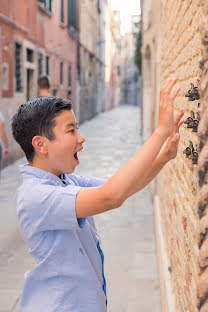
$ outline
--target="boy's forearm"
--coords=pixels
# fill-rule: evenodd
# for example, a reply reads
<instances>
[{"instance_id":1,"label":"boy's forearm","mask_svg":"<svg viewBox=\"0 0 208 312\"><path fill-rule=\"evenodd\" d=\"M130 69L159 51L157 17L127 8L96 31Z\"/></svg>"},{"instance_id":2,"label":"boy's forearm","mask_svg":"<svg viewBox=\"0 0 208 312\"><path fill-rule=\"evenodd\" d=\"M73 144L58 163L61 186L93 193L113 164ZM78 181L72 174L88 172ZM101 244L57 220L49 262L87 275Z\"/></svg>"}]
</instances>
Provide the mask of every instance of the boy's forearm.
<instances>
[{"instance_id":1,"label":"boy's forearm","mask_svg":"<svg viewBox=\"0 0 208 312\"><path fill-rule=\"evenodd\" d=\"M164 152L160 152L150 168L146 176L143 180L142 183L139 184L137 188L133 191L131 195L132 195L144 188L147 185L156 177L165 165L169 160Z\"/></svg>"},{"instance_id":2,"label":"boy's forearm","mask_svg":"<svg viewBox=\"0 0 208 312\"><path fill-rule=\"evenodd\" d=\"M167 138L166 134L157 129L150 138L144 145L127 164L122 167L116 174L105 183L105 185L111 193L112 195L116 196L118 202L118 206L122 204L126 199L137 191L140 187L146 183L147 179L147 175L150 171L156 158L160 151L164 143ZM160 168L159 162L155 162L155 172L159 172Z\"/></svg>"}]
</instances>

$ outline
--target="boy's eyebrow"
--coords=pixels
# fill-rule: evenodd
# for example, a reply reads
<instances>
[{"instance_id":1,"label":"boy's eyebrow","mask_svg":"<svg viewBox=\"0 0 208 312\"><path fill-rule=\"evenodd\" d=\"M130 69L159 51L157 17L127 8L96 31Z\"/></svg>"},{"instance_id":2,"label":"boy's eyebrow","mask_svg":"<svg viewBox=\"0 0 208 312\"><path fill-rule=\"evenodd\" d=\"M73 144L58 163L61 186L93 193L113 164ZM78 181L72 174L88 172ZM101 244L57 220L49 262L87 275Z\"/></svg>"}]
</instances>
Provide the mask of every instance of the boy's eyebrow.
<instances>
[{"instance_id":1,"label":"boy's eyebrow","mask_svg":"<svg viewBox=\"0 0 208 312\"><path fill-rule=\"evenodd\" d=\"M68 123L65 127L66 128L71 127L74 126L72 127L77 127L77 122L76 124L72 123Z\"/></svg>"}]
</instances>

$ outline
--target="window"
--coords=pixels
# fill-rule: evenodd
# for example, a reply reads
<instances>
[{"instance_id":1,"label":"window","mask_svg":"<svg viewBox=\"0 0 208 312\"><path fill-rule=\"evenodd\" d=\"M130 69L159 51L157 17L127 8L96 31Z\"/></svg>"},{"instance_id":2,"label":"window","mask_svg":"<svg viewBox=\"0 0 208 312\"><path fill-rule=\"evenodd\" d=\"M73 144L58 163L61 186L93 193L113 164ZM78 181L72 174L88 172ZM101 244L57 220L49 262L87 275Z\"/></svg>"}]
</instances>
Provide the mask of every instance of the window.
<instances>
[{"instance_id":1,"label":"window","mask_svg":"<svg viewBox=\"0 0 208 312\"><path fill-rule=\"evenodd\" d=\"M65 24L64 23L64 0L61 0L61 23Z\"/></svg>"},{"instance_id":2,"label":"window","mask_svg":"<svg viewBox=\"0 0 208 312\"><path fill-rule=\"evenodd\" d=\"M70 30L72 26L76 31L77 27L76 10L76 0L68 0L68 27Z\"/></svg>"},{"instance_id":3,"label":"window","mask_svg":"<svg viewBox=\"0 0 208 312\"><path fill-rule=\"evenodd\" d=\"M71 65L69 65L68 70L68 87L71 87Z\"/></svg>"},{"instance_id":4,"label":"window","mask_svg":"<svg viewBox=\"0 0 208 312\"><path fill-rule=\"evenodd\" d=\"M49 76L50 74L50 61L49 56L46 56L46 75Z\"/></svg>"},{"instance_id":5,"label":"window","mask_svg":"<svg viewBox=\"0 0 208 312\"><path fill-rule=\"evenodd\" d=\"M42 75L43 71L43 57L42 53L38 53L38 76Z\"/></svg>"},{"instance_id":6,"label":"window","mask_svg":"<svg viewBox=\"0 0 208 312\"><path fill-rule=\"evenodd\" d=\"M8 63L3 63L2 66L2 87L4 91L7 91L9 88L9 74L8 67Z\"/></svg>"},{"instance_id":7,"label":"window","mask_svg":"<svg viewBox=\"0 0 208 312\"><path fill-rule=\"evenodd\" d=\"M120 76L121 74L121 69L119 65L117 67L117 75Z\"/></svg>"},{"instance_id":8,"label":"window","mask_svg":"<svg viewBox=\"0 0 208 312\"><path fill-rule=\"evenodd\" d=\"M21 53L22 47L19 43L15 43L15 70L16 86L16 92L21 92L22 90L22 85L21 68Z\"/></svg>"},{"instance_id":9,"label":"window","mask_svg":"<svg viewBox=\"0 0 208 312\"><path fill-rule=\"evenodd\" d=\"M54 0L45 0L46 5L44 6L46 6L46 10L50 12L52 12L52 1Z\"/></svg>"},{"instance_id":10,"label":"window","mask_svg":"<svg viewBox=\"0 0 208 312\"><path fill-rule=\"evenodd\" d=\"M52 94L53 96L57 96L57 88L55 86L52 90Z\"/></svg>"},{"instance_id":11,"label":"window","mask_svg":"<svg viewBox=\"0 0 208 312\"><path fill-rule=\"evenodd\" d=\"M69 65L68 70L68 90L67 95L69 99L71 96L71 90L72 92L71 87L72 82L71 79L71 65Z\"/></svg>"},{"instance_id":12,"label":"window","mask_svg":"<svg viewBox=\"0 0 208 312\"><path fill-rule=\"evenodd\" d=\"M63 62L60 62L60 84L63 85Z\"/></svg>"},{"instance_id":13,"label":"window","mask_svg":"<svg viewBox=\"0 0 208 312\"><path fill-rule=\"evenodd\" d=\"M40 3L41 3L45 9L46 10L51 13L52 13L53 0L37 0L39 4Z\"/></svg>"},{"instance_id":14,"label":"window","mask_svg":"<svg viewBox=\"0 0 208 312\"><path fill-rule=\"evenodd\" d=\"M27 51L27 61L32 63L33 61L33 50L32 50L28 48Z\"/></svg>"},{"instance_id":15,"label":"window","mask_svg":"<svg viewBox=\"0 0 208 312\"><path fill-rule=\"evenodd\" d=\"M97 0L97 10L100 15L101 11L100 0Z\"/></svg>"}]
</instances>

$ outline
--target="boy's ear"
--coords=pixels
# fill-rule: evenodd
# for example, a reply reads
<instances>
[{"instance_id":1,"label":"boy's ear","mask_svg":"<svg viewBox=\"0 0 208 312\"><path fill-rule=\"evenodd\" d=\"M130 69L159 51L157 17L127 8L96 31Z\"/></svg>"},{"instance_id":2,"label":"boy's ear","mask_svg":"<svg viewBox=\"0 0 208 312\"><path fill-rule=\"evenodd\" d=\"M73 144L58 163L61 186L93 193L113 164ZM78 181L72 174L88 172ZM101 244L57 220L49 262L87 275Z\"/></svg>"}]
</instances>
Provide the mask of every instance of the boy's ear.
<instances>
[{"instance_id":1,"label":"boy's ear","mask_svg":"<svg viewBox=\"0 0 208 312\"><path fill-rule=\"evenodd\" d=\"M47 155L48 152L47 147L45 140L45 138L41 136L34 136L32 139L32 144L35 150L42 155Z\"/></svg>"}]
</instances>

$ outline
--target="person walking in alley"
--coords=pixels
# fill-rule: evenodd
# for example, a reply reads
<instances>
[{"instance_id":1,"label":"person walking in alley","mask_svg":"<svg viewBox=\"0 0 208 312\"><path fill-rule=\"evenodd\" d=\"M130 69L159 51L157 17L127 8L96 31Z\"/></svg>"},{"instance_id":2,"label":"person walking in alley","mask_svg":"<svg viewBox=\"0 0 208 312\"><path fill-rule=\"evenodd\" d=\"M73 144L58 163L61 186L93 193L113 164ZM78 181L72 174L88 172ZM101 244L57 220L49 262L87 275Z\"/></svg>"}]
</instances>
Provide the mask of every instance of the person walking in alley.
<instances>
[{"instance_id":1,"label":"person walking in alley","mask_svg":"<svg viewBox=\"0 0 208 312\"><path fill-rule=\"evenodd\" d=\"M104 258L94 221L93 216L121 206L127 198L140 190L154 178L168 161L176 157L180 137L179 130L182 123L181 119L184 113L182 109L174 118L174 100L180 89L175 87L176 79L169 79L161 91L158 126L150 138L136 154L114 175L106 181L92 177L86 177L75 175L74 170L79 163L78 154L82 150L85 139L79 132L70 101L55 97L42 97L33 99L22 105L13 117L12 124L13 136L22 148L29 163L20 167L23 178L23 183L18 189L15 196L14 205L17 215L21 233L23 238L30 248L30 253L36 263L35 267L25 274L25 280L21 302L21 312L35 312L39 311L50 312L56 311L69 312L107 312L107 295L104 271ZM126 120L126 129L131 120Z\"/></svg>"},{"instance_id":2,"label":"person walking in alley","mask_svg":"<svg viewBox=\"0 0 208 312\"><path fill-rule=\"evenodd\" d=\"M39 95L40 97L49 96L50 96L50 84L49 80L47 76L40 76L38 79L38 83Z\"/></svg>"},{"instance_id":3,"label":"person walking in alley","mask_svg":"<svg viewBox=\"0 0 208 312\"><path fill-rule=\"evenodd\" d=\"M0 175L1 173L2 166L3 156L8 157L9 155L9 148L7 135L5 130L4 119L4 118L1 112L0 113Z\"/></svg>"}]
</instances>

